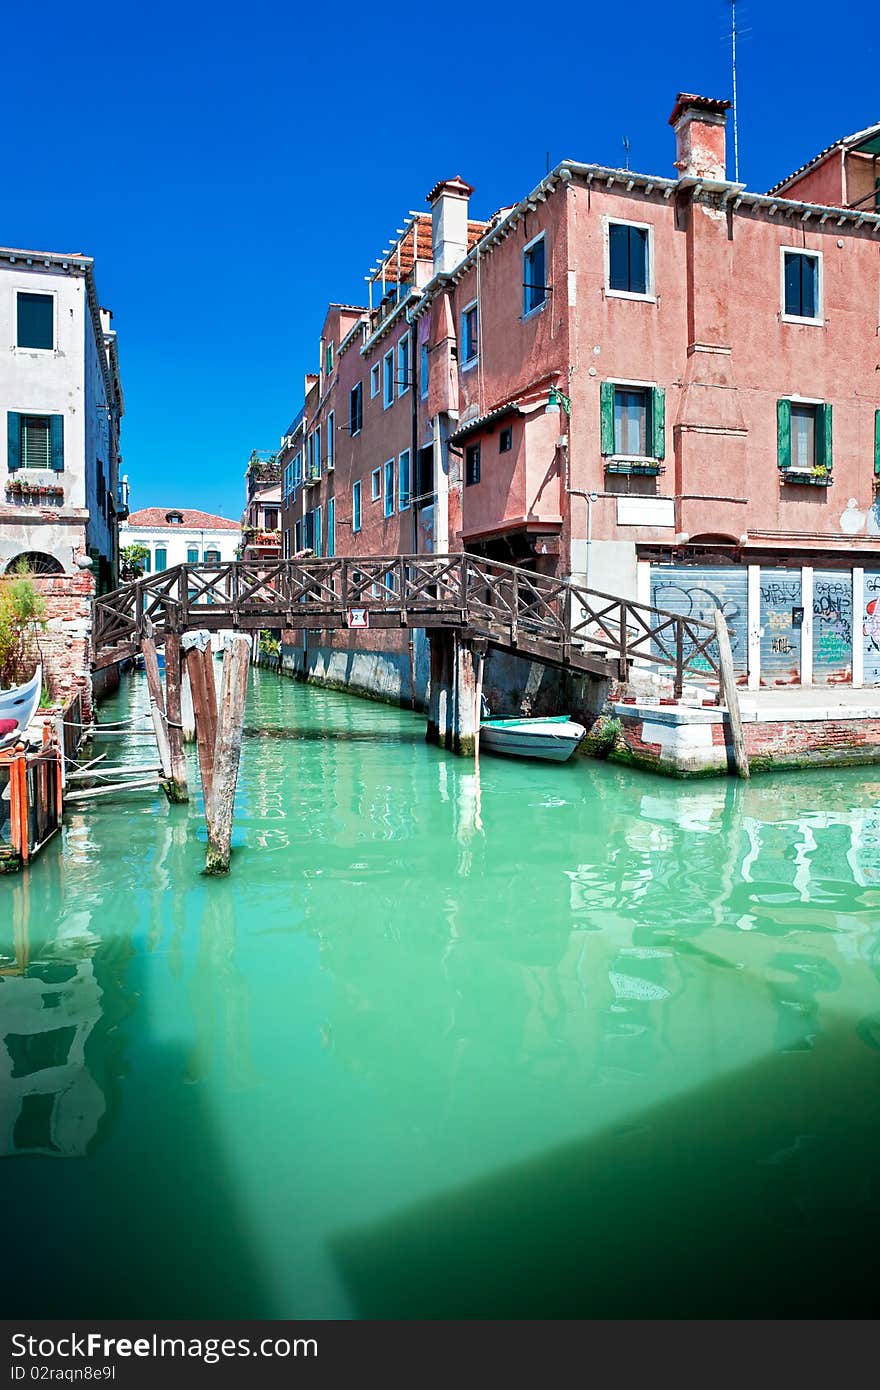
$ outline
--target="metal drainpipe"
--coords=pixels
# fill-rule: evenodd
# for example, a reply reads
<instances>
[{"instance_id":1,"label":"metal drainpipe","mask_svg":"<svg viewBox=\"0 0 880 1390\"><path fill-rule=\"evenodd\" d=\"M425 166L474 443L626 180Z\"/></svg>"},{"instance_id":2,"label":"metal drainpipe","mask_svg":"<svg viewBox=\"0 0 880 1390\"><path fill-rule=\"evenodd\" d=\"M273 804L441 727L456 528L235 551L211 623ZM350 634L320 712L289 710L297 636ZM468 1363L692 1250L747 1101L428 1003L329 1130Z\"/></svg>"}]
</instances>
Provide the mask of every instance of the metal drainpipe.
<instances>
[{"instance_id":1,"label":"metal drainpipe","mask_svg":"<svg viewBox=\"0 0 880 1390\"><path fill-rule=\"evenodd\" d=\"M417 511L414 500L414 480L416 475L418 454L418 405L416 389L416 372L417 326L412 317L410 308L406 308L405 315L410 331L409 372L411 399L411 439L409 481L412 545L412 554L417 553L418 542ZM411 706L415 710L415 657L413 628L408 627L409 662L411 693ZM413 274L415 274L416 259L414 254L413 265Z\"/></svg>"},{"instance_id":2,"label":"metal drainpipe","mask_svg":"<svg viewBox=\"0 0 880 1390\"><path fill-rule=\"evenodd\" d=\"M566 496L577 496L586 500L588 507L588 524L585 578L585 588L589 588L589 574L592 537L592 503L598 500L599 494L595 491L588 492L581 490L570 488L569 447L567 443L564 447L565 454L564 489ZM567 431L570 437L570 416Z\"/></svg>"}]
</instances>

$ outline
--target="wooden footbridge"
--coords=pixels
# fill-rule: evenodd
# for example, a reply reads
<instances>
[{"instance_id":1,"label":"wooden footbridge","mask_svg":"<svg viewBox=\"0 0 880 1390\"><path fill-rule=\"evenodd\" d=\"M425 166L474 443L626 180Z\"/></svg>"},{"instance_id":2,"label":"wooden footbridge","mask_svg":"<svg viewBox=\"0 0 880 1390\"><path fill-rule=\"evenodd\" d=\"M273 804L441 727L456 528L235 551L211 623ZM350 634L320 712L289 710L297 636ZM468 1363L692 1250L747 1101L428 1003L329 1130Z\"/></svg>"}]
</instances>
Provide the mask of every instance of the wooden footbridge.
<instances>
[{"instance_id":1,"label":"wooden footbridge","mask_svg":"<svg viewBox=\"0 0 880 1390\"><path fill-rule=\"evenodd\" d=\"M184 564L144 578L95 599L93 665L98 669L144 651L155 728L170 798L186 799L186 770L181 731L181 679L184 662L191 684L209 840L208 871L227 871L243 719L249 645L246 633L265 628L302 630L423 628L428 631L432 658L427 737L458 752L472 753L478 744L483 657L490 647L554 666L625 682L634 661L667 671L678 696L688 673L703 684L721 677L716 626L682 615L464 553L455 555L306 558L252 563ZM225 655L219 714L208 633L222 630L237 633ZM159 675L155 646L165 643L165 690Z\"/></svg>"}]
</instances>

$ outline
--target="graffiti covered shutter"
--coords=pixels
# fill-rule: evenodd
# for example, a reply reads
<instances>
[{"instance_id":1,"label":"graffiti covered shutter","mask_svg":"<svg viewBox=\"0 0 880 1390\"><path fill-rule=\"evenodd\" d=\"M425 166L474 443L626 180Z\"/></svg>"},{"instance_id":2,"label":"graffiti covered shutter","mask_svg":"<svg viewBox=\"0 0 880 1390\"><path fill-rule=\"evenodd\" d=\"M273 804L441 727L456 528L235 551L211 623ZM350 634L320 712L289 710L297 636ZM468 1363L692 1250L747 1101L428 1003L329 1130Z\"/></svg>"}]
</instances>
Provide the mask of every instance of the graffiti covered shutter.
<instances>
[{"instance_id":1,"label":"graffiti covered shutter","mask_svg":"<svg viewBox=\"0 0 880 1390\"><path fill-rule=\"evenodd\" d=\"M816 684L849 682L852 678L853 609L852 577L849 571L816 570L814 575L813 622L813 677Z\"/></svg>"},{"instance_id":2,"label":"graffiti covered shutter","mask_svg":"<svg viewBox=\"0 0 880 1390\"><path fill-rule=\"evenodd\" d=\"M880 571L866 571L864 577L864 610L862 616L862 634L864 658L864 682L865 686L880 685Z\"/></svg>"},{"instance_id":3,"label":"graffiti covered shutter","mask_svg":"<svg viewBox=\"0 0 880 1390\"><path fill-rule=\"evenodd\" d=\"M729 628L735 675L739 677L747 676L748 649L747 634L747 568L743 567L668 565L651 565L651 603L656 607L672 611L714 625L716 609L720 608Z\"/></svg>"},{"instance_id":4,"label":"graffiti covered shutter","mask_svg":"<svg viewBox=\"0 0 880 1390\"><path fill-rule=\"evenodd\" d=\"M795 610L802 608L801 569L768 568L760 570L760 602L761 686L795 684L800 681L802 629L796 625Z\"/></svg>"}]
</instances>

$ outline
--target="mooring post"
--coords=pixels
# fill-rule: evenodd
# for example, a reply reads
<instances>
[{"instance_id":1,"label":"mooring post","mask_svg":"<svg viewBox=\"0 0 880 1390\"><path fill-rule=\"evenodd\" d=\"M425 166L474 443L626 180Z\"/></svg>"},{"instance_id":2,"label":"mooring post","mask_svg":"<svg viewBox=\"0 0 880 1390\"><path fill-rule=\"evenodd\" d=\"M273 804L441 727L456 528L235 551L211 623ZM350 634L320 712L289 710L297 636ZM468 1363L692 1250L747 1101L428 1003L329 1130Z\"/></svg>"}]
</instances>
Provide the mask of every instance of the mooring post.
<instances>
[{"instance_id":1,"label":"mooring post","mask_svg":"<svg viewBox=\"0 0 880 1390\"><path fill-rule=\"evenodd\" d=\"M739 776L746 779L750 777L749 761L746 749L737 688L733 668L733 661L727 624L720 608L716 608L715 613L716 634L720 660L720 676L722 690L729 714L735 764Z\"/></svg>"},{"instance_id":2,"label":"mooring post","mask_svg":"<svg viewBox=\"0 0 880 1390\"><path fill-rule=\"evenodd\" d=\"M485 658L488 648L488 641L484 639L475 639L472 644L473 653L476 661L476 669L474 707L474 753L475 763L479 763L480 730L482 714L482 694Z\"/></svg>"},{"instance_id":3,"label":"mooring post","mask_svg":"<svg viewBox=\"0 0 880 1390\"><path fill-rule=\"evenodd\" d=\"M250 644L247 636L237 632L230 640L224 652L222 686L213 771L213 791L207 816L208 844L205 870L210 874L224 874L229 871L234 800L239 770L249 667Z\"/></svg>"},{"instance_id":4,"label":"mooring post","mask_svg":"<svg viewBox=\"0 0 880 1390\"><path fill-rule=\"evenodd\" d=\"M209 812L213 783L214 754L217 730L217 705L214 680L213 659L209 632L201 630L182 635L181 646L184 652L193 705L199 766L206 816Z\"/></svg>"},{"instance_id":5,"label":"mooring post","mask_svg":"<svg viewBox=\"0 0 880 1390\"><path fill-rule=\"evenodd\" d=\"M172 761L165 716L165 705L155 643L152 635L153 629L149 619L144 618L144 634L141 643L147 679L150 709L157 745L164 789L170 800L175 800L171 790L172 775Z\"/></svg>"},{"instance_id":6,"label":"mooring post","mask_svg":"<svg viewBox=\"0 0 880 1390\"><path fill-rule=\"evenodd\" d=\"M165 642L166 719L171 761L171 774L168 793L169 799L175 802L188 802L187 772L183 738L181 685L182 681L182 666L180 638L177 632L167 630Z\"/></svg>"}]
</instances>

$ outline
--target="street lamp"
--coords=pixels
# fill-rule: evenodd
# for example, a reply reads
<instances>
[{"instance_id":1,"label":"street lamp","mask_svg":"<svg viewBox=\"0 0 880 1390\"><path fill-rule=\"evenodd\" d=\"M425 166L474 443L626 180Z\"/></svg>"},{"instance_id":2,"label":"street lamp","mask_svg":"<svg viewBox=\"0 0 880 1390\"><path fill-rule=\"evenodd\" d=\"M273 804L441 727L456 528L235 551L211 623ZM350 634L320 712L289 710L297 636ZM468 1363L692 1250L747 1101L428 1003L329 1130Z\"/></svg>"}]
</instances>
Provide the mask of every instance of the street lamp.
<instances>
[{"instance_id":1,"label":"street lamp","mask_svg":"<svg viewBox=\"0 0 880 1390\"><path fill-rule=\"evenodd\" d=\"M559 413L560 405L565 412L570 418L571 412L571 398L555 387L551 387L549 391L548 402L545 408L545 413Z\"/></svg>"}]
</instances>

